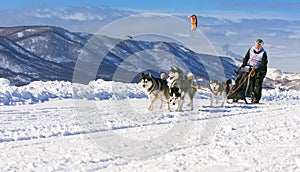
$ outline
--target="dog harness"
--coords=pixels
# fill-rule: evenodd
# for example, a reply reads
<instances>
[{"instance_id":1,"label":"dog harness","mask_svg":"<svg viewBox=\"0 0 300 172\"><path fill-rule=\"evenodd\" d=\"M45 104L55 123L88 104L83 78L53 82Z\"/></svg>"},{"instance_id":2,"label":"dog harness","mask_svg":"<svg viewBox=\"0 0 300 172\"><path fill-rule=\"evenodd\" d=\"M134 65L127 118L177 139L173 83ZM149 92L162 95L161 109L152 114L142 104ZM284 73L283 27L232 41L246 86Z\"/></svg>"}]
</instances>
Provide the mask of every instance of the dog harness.
<instances>
[{"instance_id":1,"label":"dog harness","mask_svg":"<svg viewBox=\"0 0 300 172\"><path fill-rule=\"evenodd\" d=\"M170 88L170 92L171 94L175 94L176 99L177 97L181 97L181 94L179 90L180 90L178 86L178 83L176 81L178 80L175 80L171 83Z\"/></svg>"}]
</instances>

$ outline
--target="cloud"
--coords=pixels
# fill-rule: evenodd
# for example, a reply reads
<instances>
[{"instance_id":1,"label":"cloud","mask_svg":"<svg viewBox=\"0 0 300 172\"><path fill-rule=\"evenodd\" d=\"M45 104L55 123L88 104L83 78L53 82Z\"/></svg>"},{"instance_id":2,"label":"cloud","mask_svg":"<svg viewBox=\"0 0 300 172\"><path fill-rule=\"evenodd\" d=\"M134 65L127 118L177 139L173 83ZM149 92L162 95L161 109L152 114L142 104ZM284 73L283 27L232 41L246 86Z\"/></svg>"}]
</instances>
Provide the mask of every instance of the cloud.
<instances>
[{"instance_id":1,"label":"cloud","mask_svg":"<svg viewBox=\"0 0 300 172\"><path fill-rule=\"evenodd\" d=\"M277 33L273 32L268 33L264 34L264 36L274 37L277 36Z\"/></svg>"},{"instance_id":2,"label":"cloud","mask_svg":"<svg viewBox=\"0 0 300 172\"><path fill-rule=\"evenodd\" d=\"M300 39L300 34L294 34L296 35L292 35L288 36L288 38L293 39Z\"/></svg>"},{"instance_id":3,"label":"cloud","mask_svg":"<svg viewBox=\"0 0 300 172\"><path fill-rule=\"evenodd\" d=\"M66 20L77 20L81 21L98 20L102 20L106 17L102 15L100 15L97 13L91 13L88 11L84 9L78 10L80 11L68 9L43 9L41 10L35 10L37 11L33 14L37 17L42 18L58 18Z\"/></svg>"},{"instance_id":4,"label":"cloud","mask_svg":"<svg viewBox=\"0 0 300 172\"><path fill-rule=\"evenodd\" d=\"M239 33L230 31L228 31L224 34L228 37L239 35Z\"/></svg>"},{"instance_id":5,"label":"cloud","mask_svg":"<svg viewBox=\"0 0 300 172\"><path fill-rule=\"evenodd\" d=\"M222 1L224 2L220 2L216 3L216 6L223 9L238 9L242 10L251 8L251 10L259 10L263 9L268 10L298 10L300 7L300 2L296 2L278 1L258 1L260 2L254 1L255 2L249 1L238 1L240 2L232 1Z\"/></svg>"},{"instance_id":6,"label":"cloud","mask_svg":"<svg viewBox=\"0 0 300 172\"><path fill-rule=\"evenodd\" d=\"M178 36L181 37L191 37L191 35L190 34L178 33L173 33L173 34Z\"/></svg>"}]
</instances>

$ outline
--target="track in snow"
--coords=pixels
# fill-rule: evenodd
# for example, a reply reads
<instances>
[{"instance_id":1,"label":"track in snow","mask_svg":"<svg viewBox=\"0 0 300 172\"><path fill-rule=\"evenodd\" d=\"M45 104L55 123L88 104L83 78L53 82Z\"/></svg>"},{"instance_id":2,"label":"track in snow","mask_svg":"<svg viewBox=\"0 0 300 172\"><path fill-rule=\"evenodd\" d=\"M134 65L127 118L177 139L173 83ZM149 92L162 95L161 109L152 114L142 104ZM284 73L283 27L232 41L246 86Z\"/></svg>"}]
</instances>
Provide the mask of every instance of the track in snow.
<instances>
[{"instance_id":1,"label":"track in snow","mask_svg":"<svg viewBox=\"0 0 300 172\"><path fill-rule=\"evenodd\" d=\"M109 101L64 100L47 102L43 104L1 107L0 114L0 158L5 160L0 163L1 171L16 170L111 170L166 170L179 169L183 170L228 169L274 170L278 169L293 170L299 170L299 154L300 136L298 132L300 128L300 120L297 114L299 110L299 101L268 101L261 105L230 104L220 108L211 108L207 106L208 101L196 99L194 111L172 112L155 110L151 113L146 110L148 99L131 99L119 101ZM203 138L209 124L216 125L211 127L213 135L205 137L209 140L203 144ZM139 156L140 151L146 152L144 156ZM132 145L126 143L136 144L132 152ZM109 144L101 143L105 139ZM165 139L165 137L173 138L175 140Z\"/></svg>"}]
</instances>

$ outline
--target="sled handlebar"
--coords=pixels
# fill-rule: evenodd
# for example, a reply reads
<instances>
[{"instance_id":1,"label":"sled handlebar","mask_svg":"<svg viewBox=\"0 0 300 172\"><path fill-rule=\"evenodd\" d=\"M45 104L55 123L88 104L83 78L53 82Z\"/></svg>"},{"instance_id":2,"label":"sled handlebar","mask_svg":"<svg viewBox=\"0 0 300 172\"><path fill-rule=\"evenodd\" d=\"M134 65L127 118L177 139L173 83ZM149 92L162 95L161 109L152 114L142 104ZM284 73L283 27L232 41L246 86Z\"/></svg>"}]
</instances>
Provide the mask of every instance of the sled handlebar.
<instances>
[{"instance_id":1,"label":"sled handlebar","mask_svg":"<svg viewBox=\"0 0 300 172\"><path fill-rule=\"evenodd\" d=\"M251 65L247 65L239 67L239 69L234 71L237 73L240 72L250 72L252 70L253 66Z\"/></svg>"}]
</instances>

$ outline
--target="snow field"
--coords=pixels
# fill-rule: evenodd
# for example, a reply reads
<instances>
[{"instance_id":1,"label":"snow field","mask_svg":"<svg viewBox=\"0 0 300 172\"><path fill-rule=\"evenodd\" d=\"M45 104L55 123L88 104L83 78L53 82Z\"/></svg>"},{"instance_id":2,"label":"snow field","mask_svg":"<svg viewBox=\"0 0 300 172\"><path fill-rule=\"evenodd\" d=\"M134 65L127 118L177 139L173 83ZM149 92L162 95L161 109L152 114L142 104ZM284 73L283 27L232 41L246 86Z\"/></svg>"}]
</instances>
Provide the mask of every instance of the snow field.
<instances>
[{"instance_id":1,"label":"snow field","mask_svg":"<svg viewBox=\"0 0 300 172\"><path fill-rule=\"evenodd\" d=\"M159 110L157 101L152 112L147 111L148 100L138 84L127 84L100 80L94 81L87 85L75 85L68 82L53 81L49 82L34 82L26 86L20 87L11 86L7 80L1 79L0 136L0 171L222 171L300 171L300 138L299 95L298 91L277 89L269 90L263 90L262 104L227 104L223 107L209 107L209 93L199 91L194 101L194 111L189 111L185 106L183 112L169 112L164 109Z\"/></svg>"},{"instance_id":2,"label":"snow field","mask_svg":"<svg viewBox=\"0 0 300 172\"><path fill-rule=\"evenodd\" d=\"M201 171L205 170L210 171L222 170L229 171L299 171L299 152L300 136L299 131L300 119L297 113L299 109L299 100L269 101L257 105L229 104L222 108L208 108L209 100L201 99L195 99L195 110L191 112L170 112L155 110L152 114L146 110L148 99L107 100L100 101L88 100L54 100L43 103L31 105L7 106L2 107L0 113L1 128L0 157L4 160L0 164L1 171L91 171L150 171L154 170L161 171ZM193 125L178 142L165 142L168 146L164 147L164 142L161 143L162 148L152 154L146 154L149 147L148 143L159 137L163 138L177 123L182 124L187 123ZM141 157L131 152L130 156L120 156L123 154L114 150L124 150L131 145L122 145L122 137L137 141L144 141L145 156ZM111 132L120 136L119 140L111 141L116 144L108 150L105 144L99 143L97 138L107 132L108 140ZM203 128L208 122L214 120L218 124L212 136L208 138L208 142L203 145ZM105 127L99 120L93 120L96 116L101 117L107 122ZM85 113L90 120L81 120L81 113ZM128 104L137 109L128 108Z\"/></svg>"}]
</instances>

